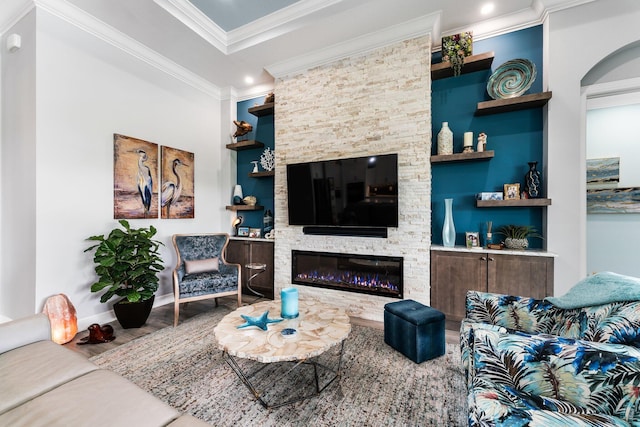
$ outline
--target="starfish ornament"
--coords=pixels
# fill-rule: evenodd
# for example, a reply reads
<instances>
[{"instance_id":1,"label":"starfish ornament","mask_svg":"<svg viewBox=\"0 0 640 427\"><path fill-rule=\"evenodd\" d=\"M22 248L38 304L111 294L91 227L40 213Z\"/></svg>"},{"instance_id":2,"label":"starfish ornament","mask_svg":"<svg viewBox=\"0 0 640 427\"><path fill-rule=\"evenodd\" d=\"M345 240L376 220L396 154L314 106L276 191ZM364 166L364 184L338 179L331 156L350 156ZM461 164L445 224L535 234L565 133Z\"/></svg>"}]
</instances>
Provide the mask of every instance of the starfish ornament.
<instances>
[{"instance_id":1,"label":"starfish ornament","mask_svg":"<svg viewBox=\"0 0 640 427\"><path fill-rule=\"evenodd\" d=\"M254 326L258 327L263 330L267 332L267 327L269 323L276 323L280 322L285 319L279 318L281 319L268 319L268 311L265 311L262 315L255 317L244 315L240 315L245 321L245 323L237 326L238 329L243 328Z\"/></svg>"}]
</instances>

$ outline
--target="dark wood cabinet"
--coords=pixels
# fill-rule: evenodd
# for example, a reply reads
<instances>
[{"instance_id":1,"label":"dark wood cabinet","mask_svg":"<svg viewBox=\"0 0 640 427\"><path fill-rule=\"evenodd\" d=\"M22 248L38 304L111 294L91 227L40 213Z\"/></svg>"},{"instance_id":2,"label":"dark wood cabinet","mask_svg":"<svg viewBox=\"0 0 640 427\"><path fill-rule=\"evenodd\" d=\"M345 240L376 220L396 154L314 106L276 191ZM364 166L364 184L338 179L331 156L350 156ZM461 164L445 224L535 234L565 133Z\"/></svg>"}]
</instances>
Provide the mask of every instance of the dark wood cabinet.
<instances>
[{"instance_id":1,"label":"dark wood cabinet","mask_svg":"<svg viewBox=\"0 0 640 427\"><path fill-rule=\"evenodd\" d=\"M258 271L246 268L247 264L261 263L266 265L265 271L256 276L251 283L252 288L269 299L274 299L274 241L264 240L236 239L232 238L228 244L225 257L228 262L242 265L242 284L243 294L254 295L247 287L247 283L250 276Z\"/></svg>"},{"instance_id":2,"label":"dark wood cabinet","mask_svg":"<svg viewBox=\"0 0 640 427\"><path fill-rule=\"evenodd\" d=\"M431 306L443 312L448 321L459 322L465 317L465 299L467 291L471 290L529 297L540 299L553 293L553 257L491 253L482 251L449 251L431 250Z\"/></svg>"}]
</instances>

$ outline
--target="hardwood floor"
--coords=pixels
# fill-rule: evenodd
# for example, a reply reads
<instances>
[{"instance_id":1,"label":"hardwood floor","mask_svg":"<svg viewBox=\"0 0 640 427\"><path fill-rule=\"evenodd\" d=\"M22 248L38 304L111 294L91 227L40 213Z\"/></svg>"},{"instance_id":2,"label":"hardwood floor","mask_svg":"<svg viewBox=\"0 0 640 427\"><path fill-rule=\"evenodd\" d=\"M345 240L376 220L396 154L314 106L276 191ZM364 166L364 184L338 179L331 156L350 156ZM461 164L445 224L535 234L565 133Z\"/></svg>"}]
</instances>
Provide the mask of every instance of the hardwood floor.
<instances>
[{"instance_id":1,"label":"hardwood floor","mask_svg":"<svg viewBox=\"0 0 640 427\"><path fill-rule=\"evenodd\" d=\"M89 335L87 330L79 332L73 340L64 346L88 357L94 356L128 342L161 329L173 326L173 302L153 309L145 325L140 328L123 329L116 320L109 323L114 329L115 340L109 343L78 345L81 339ZM203 300L180 305L180 323L205 311L215 309L215 300ZM352 317L351 322L356 325L366 326L383 330L384 326L382 322ZM223 297L218 300L219 305L224 305L232 309L236 309L236 299L232 297ZM446 329L446 343L458 343L459 339L458 331ZM243 294L243 304L251 304L257 302L260 298Z\"/></svg>"}]
</instances>

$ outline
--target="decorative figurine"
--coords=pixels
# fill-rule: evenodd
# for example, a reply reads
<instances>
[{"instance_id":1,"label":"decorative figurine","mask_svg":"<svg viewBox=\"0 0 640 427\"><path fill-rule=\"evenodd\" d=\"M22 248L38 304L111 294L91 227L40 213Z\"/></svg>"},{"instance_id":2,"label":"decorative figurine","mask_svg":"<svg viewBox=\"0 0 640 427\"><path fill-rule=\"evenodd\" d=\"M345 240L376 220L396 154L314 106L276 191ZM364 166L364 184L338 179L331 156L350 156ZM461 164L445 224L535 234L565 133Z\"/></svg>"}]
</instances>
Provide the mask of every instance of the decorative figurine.
<instances>
[{"instance_id":1,"label":"decorative figurine","mask_svg":"<svg viewBox=\"0 0 640 427\"><path fill-rule=\"evenodd\" d=\"M262 316L253 317L245 315L240 315L246 322L236 327L239 329L254 326L259 328L267 332L267 327L269 323L277 323L285 320L281 318L277 319L268 319L268 310L261 315Z\"/></svg>"},{"instance_id":2,"label":"decorative figurine","mask_svg":"<svg viewBox=\"0 0 640 427\"><path fill-rule=\"evenodd\" d=\"M267 171L272 171L274 168L274 152L271 148L267 147L263 152L260 159L260 163L263 168Z\"/></svg>"},{"instance_id":3,"label":"decorative figurine","mask_svg":"<svg viewBox=\"0 0 640 427\"><path fill-rule=\"evenodd\" d=\"M486 150L486 146L487 136L485 133L480 133L477 140L477 152L482 152Z\"/></svg>"},{"instance_id":4,"label":"decorative figurine","mask_svg":"<svg viewBox=\"0 0 640 427\"><path fill-rule=\"evenodd\" d=\"M275 99L275 96L273 92L271 92L267 95L266 96L264 102L265 104L269 103L273 103Z\"/></svg>"},{"instance_id":5,"label":"decorative figurine","mask_svg":"<svg viewBox=\"0 0 640 427\"><path fill-rule=\"evenodd\" d=\"M237 127L237 129L233 136L235 138L237 138L243 136L247 134L253 130L253 126L245 121L240 121L234 120L233 122Z\"/></svg>"},{"instance_id":6,"label":"decorative figurine","mask_svg":"<svg viewBox=\"0 0 640 427\"><path fill-rule=\"evenodd\" d=\"M251 162L254 166L252 172L253 173L257 173L259 172L258 165L258 161L251 161L250 164Z\"/></svg>"},{"instance_id":7,"label":"decorative figurine","mask_svg":"<svg viewBox=\"0 0 640 427\"><path fill-rule=\"evenodd\" d=\"M96 344L109 342L114 340L116 337L113 335L114 331L112 326L108 324L101 326L95 322L88 327L89 332L89 336L80 339L77 345L90 344Z\"/></svg>"}]
</instances>

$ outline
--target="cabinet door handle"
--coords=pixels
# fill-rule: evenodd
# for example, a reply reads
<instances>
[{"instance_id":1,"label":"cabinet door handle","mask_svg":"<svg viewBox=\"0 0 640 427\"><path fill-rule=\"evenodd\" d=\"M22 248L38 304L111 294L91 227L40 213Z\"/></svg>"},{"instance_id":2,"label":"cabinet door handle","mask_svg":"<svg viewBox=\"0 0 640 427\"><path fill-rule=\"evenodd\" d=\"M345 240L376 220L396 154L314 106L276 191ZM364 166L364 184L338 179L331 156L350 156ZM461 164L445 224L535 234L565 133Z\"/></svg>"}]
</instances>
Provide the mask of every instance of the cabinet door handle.
<instances>
[{"instance_id":1,"label":"cabinet door handle","mask_svg":"<svg viewBox=\"0 0 640 427\"><path fill-rule=\"evenodd\" d=\"M496 260L492 257L489 257L488 260L490 261L494 261Z\"/></svg>"},{"instance_id":2,"label":"cabinet door handle","mask_svg":"<svg viewBox=\"0 0 640 427\"><path fill-rule=\"evenodd\" d=\"M481 261L486 261L487 259L487 258L483 256L481 257L480 258Z\"/></svg>"}]
</instances>

